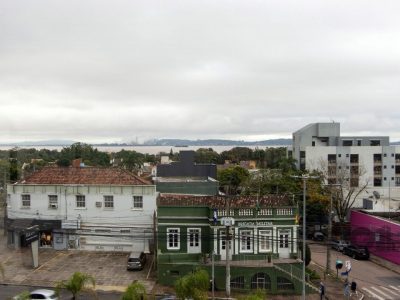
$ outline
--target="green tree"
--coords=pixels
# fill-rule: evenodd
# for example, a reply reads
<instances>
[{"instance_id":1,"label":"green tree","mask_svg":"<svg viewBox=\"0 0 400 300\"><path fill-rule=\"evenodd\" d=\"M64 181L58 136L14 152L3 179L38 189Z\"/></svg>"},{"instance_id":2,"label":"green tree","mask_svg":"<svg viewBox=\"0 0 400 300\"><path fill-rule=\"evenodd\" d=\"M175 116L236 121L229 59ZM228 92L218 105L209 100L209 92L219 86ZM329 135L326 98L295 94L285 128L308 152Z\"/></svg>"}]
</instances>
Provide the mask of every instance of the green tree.
<instances>
[{"instance_id":1,"label":"green tree","mask_svg":"<svg viewBox=\"0 0 400 300\"><path fill-rule=\"evenodd\" d=\"M217 178L220 184L220 186L224 188L225 193L232 195L237 194L239 191L239 187L243 186L247 180L249 176L249 172L245 169L239 166L235 166L223 170L219 170L217 173Z\"/></svg>"},{"instance_id":2,"label":"green tree","mask_svg":"<svg viewBox=\"0 0 400 300\"><path fill-rule=\"evenodd\" d=\"M196 151L195 156L195 162L198 163L215 163L213 164L223 163L222 159L221 159L219 154L211 148L200 148Z\"/></svg>"},{"instance_id":3,"label":"green tree","mask_svg":"<svg viewBox=\"0 0 400 300\"><path fill-rule=\"evenodd\" d=\"M94 291L95 285L95 280L91 275L79 272L76 272L72 274L72 276L67 280L62 281L58 283L57 282L56 289L58 294L61 289L65 289L72 293L72 299L75 300L78 293L85 291L96 292Z\"/></svg>"},{"instance_id":4,"label":"green tree","mask_svg":"<svg viewBox=\"0 0 400 300\"><path fill-rule=\"evenodd\" d=\"M122 296L122 300L143 300L147 299L146 290L144 286L144 285L137 281L135 281L135 282L129 285L125 291Z\"/></svg>"},{"instance_id":5,"label":"green tree","mask_svg":"<svg viewBox=\"0 0 400 300\"><path fill-rule=\"evenodd\" d=\"M133 150L132 151L128 151L123 149L115 154L115 157L121 159L121 166L126 169L130 171L136 171L142 167L143 165L145 156L144 155Z\"/></svg>"},{"instance_id":6,"label":"green tree","mask_svg":"<svg viewBox=\"0 0 400 300\"><path fill-rule=\"evenodd\" d=\"M208 299L207 291L208 291L210 283L209 278L209 274L204 270L196 270L194 273L188 274L178 279L175 283L175 290L178 298L182 299L191 298L194 300L204 300Z\"/></svg>"},{"instance_id":7,"label":"green tree","mask_svg":"<svg viewBox=\"0 0 400 300\"><path fill-rule=\"evenodd\" d=\"M61 151L60 155L59 160L66 160L71 161L78 158L82 160L86 164L96 166L109 166L110 158L108 154L104 152L100 152L97 148L95 149L90 145L83 143L75 143L68 147L64 147Z\"/></svg>"}]
</instances>

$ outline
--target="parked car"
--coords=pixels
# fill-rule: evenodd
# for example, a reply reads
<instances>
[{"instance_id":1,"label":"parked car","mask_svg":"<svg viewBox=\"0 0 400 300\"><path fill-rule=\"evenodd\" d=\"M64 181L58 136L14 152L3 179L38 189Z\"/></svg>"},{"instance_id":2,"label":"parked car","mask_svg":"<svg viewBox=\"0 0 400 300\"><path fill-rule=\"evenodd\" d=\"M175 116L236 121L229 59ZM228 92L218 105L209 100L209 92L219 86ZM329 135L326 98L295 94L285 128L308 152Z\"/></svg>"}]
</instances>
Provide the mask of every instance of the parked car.
<instances>
[{"instance_id":1,"label":"parked car","mask_svg":"<svg viewBox=\"0 0 400 300\"><path fill-rule=\"evenodd\" d=\"M145 265L147 260L146 255L144 252L131 252L128 259L127 266L127 270L141 270L143 269Z\"/></svg>"},{"instance_id":2,"label":"parked car","mask_svg":"<svg viewBox=\"0 0 400 300\"><path fill-rule=\"evenodd\" d=\"M343 252L344 247L350 246L349 245L349 243L343 240L332 240L331 244L331 248L337 251L342 252Z\"/></svg>"},{"instance_id":3,"label":"parked car","mask_svg":"<svg viewBox=\"0 0 400 300\"><path fill-rule=\"evenodd\" d=\"M54 290L46 289L38 289L29 293L29 298L26 298L29 299L39 299L58 300L59 298L57 296L56 292ZM26 299L25 297L21 296L16 296L12 299L15 300Z\"/></svg>"},{"instance_id":4,"label":"parked car","mask_svg":"<svg viewBox=\"0 0 400 300\"><path fill-rule=\"evenodd\" d=\"M369 252L367 247L363 247L355 245L349 245L343 248L343 254L347 255L354 258L355 259L369 259Z\"/></svg>"},{"instance_id":5,"label":"parked car","mask_svg":"<svg viewBox=\"0 0 400 300\"><path fill-rule=\"evenodd\" d=\"M312 239L316 241L324 241L325 237L323 233L321 232L314 232Z\"/></svg>"}]
</instances>

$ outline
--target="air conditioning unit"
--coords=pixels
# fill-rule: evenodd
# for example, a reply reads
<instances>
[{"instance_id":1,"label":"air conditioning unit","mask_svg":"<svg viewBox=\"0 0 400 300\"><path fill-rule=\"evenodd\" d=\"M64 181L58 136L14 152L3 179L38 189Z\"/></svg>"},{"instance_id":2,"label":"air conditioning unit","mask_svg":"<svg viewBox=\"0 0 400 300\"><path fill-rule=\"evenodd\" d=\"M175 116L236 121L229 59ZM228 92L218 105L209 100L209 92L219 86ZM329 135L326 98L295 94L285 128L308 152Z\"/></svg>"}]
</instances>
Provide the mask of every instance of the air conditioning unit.
<instances>
[{"instance_id":1,"label":"air conditioning unit","mask_svg":"<svg viewBox=\"0 0 400 300\"><path fill-rule=\"evenodd\" d=\"M102 202L96 202L96 207L102 207Z\"/></svg>"},{"instance_id":2,"label":"air conditioning unit","mask_svg":"<svg viewBox=\"0 0 400 300\"><path fill-rule=\"evenodd\" d=\"M58 207L58 205L53 203L54 204L50 204L50 208L53 209L57 209Z\"/></svg>"}]
</instances>

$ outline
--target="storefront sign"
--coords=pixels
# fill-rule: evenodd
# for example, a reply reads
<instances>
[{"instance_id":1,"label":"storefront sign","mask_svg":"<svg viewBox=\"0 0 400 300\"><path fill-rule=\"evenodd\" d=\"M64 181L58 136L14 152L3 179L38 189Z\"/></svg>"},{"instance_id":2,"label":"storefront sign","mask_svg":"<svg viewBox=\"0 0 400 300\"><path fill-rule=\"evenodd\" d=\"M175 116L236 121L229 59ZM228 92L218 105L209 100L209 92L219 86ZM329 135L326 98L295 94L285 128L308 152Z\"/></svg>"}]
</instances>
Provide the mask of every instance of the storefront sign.
<instances>
[{"instance_id":1,"label":"storefront sign","mask_svg":"<svg viewBox=\"0 0 400 300\"><path fill-rule=\"evenodd\" d=\"M29 244L33 242L38 240L39 238L39 232L38 227L33 227L35 228L29 227L31 228L27 228L24 234L24 240L26 244Z\"/></svg>"},{"instance_id":2,"label":"storefront sign","mask_svg":"<svg viewBox=\"0 0 400 300\"><path fill-rule=\"evenodd\" d=\"M255 222L251 221L252 222L239 222L237 223L238 227L249 227L253 226L254 227L272 226L273 224L272 222L262 221Z\"/></svg>"}]
</instances>

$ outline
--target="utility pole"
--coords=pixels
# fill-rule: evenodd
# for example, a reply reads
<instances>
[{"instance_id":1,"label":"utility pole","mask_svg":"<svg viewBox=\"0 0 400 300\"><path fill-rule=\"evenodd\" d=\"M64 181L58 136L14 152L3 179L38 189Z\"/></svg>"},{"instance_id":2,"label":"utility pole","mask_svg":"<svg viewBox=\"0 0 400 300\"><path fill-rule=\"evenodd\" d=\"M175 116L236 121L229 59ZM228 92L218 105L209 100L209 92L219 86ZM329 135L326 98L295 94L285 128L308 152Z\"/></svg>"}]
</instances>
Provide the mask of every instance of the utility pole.
<instances>
[{"instance_id":1,"label":"utility pole","mask_svg":"<svg viewBox=\"0 0 400 300\"><path fill-rule=\"evenodd\" d=\"M302 271L302 300L306 300L306 293L305 284L306 278L305 273L306 261L305 263L306 251L306 188L307 180L310 179L315 179L320 178L317 176L303 175L301 176L291 176L294 178L298 178L302 179L303 183L303 228L302 249L303 266Z\"/></svg>"},{"instance_id":2,"label":"utility pole","mask_svg":"<svg viewBox=\"0 0 400 300\"><path fill-rule=\"evenodd\" d=\"M332 241L332 224L333 204L333 198L332 187L335 186L341 186L341 184L325 184L325 186L327 186L331 187L330 192L330 205L328 219L328 240L326 244L327 245L326 258L326 267L325 274L324 276L330 272L331 252L330 242Z\"/></svg>"},{"instance_id":3,"label":"utility pole","mask_svg":"<svg viewBox=\"0 0 400 300\"><path fill-rule=\"evenodd\" d=\"M230 201L229 203L230 198L229 197L226 203L226 215L227 217L222 218L221 221L222 225L224 225L226 230L225 235L225 239L226 261L226 297L230 299L230 291L231 293L230 286L230 246L231 244L230 227L234 225L235 221L233 217L229 217L230 207Z\"/></svg>"},{"instance_id":4,"label":"utility pole","mask_svg":"<svg viewBox=\"0 0 400 300\"><path fill-rule=\"evenodd\" d=\"M226 294L227 298L230 298L230 248L230 232L229 234L230 227L228 224L226 227ZM229 222L226 223L229 224Z\"/></svg>"}]
</instances>

